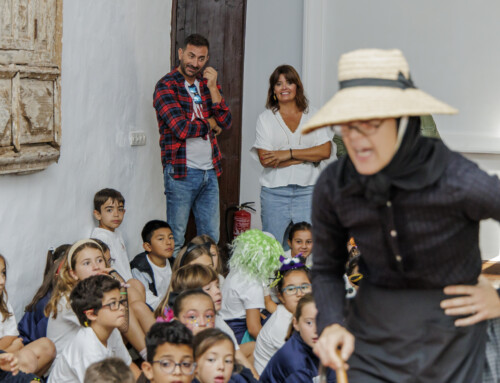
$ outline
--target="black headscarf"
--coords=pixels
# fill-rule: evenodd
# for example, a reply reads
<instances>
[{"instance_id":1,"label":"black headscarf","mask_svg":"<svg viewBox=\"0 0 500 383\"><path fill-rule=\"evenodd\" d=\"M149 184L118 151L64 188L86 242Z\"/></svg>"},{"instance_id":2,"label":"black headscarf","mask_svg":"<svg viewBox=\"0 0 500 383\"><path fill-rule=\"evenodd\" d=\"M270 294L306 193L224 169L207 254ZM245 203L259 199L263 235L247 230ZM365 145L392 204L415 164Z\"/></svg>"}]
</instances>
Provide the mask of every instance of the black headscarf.
<instances>
[{"instance_id":1,"label":"black headscarf","mask_svg":"<svg viewBox=\"0 0 500 383\"><path fill-rule=\"evenodd\" d=\"M348 155L339 159L339 185L343 193L352 194L361 194L376 207L385 204L390 198L391 189L394 187L405 190L419 190L435 183L443 173L447 166L451 157L451 153L441 140L424 137L420 135L420 117L410 117L402 142L396 153L388 165L380 171L372 175L362 175L358 173Z\"/></svg>"}]
</instances>

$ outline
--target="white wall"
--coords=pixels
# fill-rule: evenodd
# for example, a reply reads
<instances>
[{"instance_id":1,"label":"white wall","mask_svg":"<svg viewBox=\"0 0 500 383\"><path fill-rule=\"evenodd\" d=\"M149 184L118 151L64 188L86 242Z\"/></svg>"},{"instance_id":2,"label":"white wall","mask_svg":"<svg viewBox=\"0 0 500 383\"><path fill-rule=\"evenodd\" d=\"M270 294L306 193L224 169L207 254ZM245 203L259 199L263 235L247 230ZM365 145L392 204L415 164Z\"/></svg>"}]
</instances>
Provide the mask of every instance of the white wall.
<instances>
[{"instance_id":1,"label":"white wall","mask_svg":"<svg viewBox=\"0 0 500 383\"><path fill-rule=\"evenodd\" d=\"M60 161L42 172L21 176L0 176L0 251L8 259L8 278L7 289L18 319L41 281L46 252L49 247L72 242L89 235L94 223L92 216L92 202L94 193L105 186L119 189L125 197L127 211L122 228L130 256L137 254L141 248L140 231L147 220L166 217L157 124L152 103L152 95L156 81L170 69L170 34L171 0L148 0L146 7L142 0L73 0L64 2L62 77L62 144ZM143 130L147 136L147 146L130 147L127 136L131 130Z\"/></svg>"},{"instance_id":2,"label":"white wall","mask_svg":"<svg viewBox=\"0 0 500 383\"><path fill-rule=\"evenodd\" d=\"M400 48L409 62L413 80L419 88L459 109L461 114L454 116L436 116L436 123L443 139L452 149L466 153L483 168L492 173L500 173L500 110L497 105L500 98L500 52L494 42L496 36L500 35L500 24L498 18L500 3L494 0L485 0L479 4L462 0L424 0L416 1L382 0L333 1L323 0L304 0L305 11L304 52L310 52L305 61L303 76L322 104L329 100L337 90L337 62L342 53L361 48ZM500 254L500 230L497 222L487 221L481 225L481 248L484 259Z\"/></svg>"},{"instance_id":3,"label":"white wall","mask_svg":"<svg viewBox=\"0 0 500 383\"><path fill-rule=\"evenodd\" d=\"M265 109L269 78L274 69L281 64L291 64L301 75L302 67L302 42L303 0L248 0L247 5L247 11L245 45L243 104L242 121L242 142L240 196L240 202L256 201L257 214L252 214L252 227L261 228L260 209L260 186L258 180L262 169L261 165L250 157L249 151L255 140L255 129L257 118Z\"/></svg>"}]
</instances>

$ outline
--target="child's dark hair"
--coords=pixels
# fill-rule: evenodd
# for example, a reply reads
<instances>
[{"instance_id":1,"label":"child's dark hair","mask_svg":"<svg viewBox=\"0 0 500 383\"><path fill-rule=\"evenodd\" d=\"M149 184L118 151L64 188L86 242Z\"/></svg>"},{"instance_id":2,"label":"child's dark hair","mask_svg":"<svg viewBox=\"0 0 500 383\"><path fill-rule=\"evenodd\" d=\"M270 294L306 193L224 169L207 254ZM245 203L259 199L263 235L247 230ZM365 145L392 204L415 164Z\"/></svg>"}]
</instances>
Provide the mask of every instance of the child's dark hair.
<instances>
[{"instance_id":1,"label":"child's dark hair","mask_svg":"<svg viewBox=\"0 0 500 383\"><path fill-rule=\"evenodd\" d=\"M114 189L109 188L105 188L97 192L94 197L94 210L100 212L101 207L107 200L111 198L112 202L116 200L120 205L120 203L125 204L125 200L121 193L118 191Z\"/></svg>"},{"instance_id":2,"label":"child's dark hair","mask_svg":"<svg viewBox=\"0 0 500 383\"><path fill-rule=\"evenodd\" d=\"M185 38L183 48L184 49L186 48L188 44L191 45L198 47L207 47L208 50L209 48L209 41L203 36L199 34L191 34Z\"/></svg>"},{"instance_id":3,"label":"child's dark hair","mask_svg":"<svg viewBox=\"0 0 500 383\"><path fill-rule=\"evenodd\" d=\"M7 319L13 315L13 314L9 312L7 305L7 301L8 297L5 287L1 295L0 296L0 313L3 317L2 322L3 322ZM0 270L0 272L4 272L4 276L6 279L7 271L7 264L6 260L4 256L0 254L0 259L4 262L5 270L6 271Z\"/></svg>"},{"instance_id":4,"label":"child's dark hair","mask_svg":"<svg viewBox=\"0 0 500 383\"><path fill-rule=\"evenodd\" d=\"M70 298L71 306L81 324L84 325L88 320L85 311L93 309L95 314L102 308L102 300L105 293L116 289L120 289L120 283L111 277L106 275L95 275L78 282L71 293Z\"/></svg>"},{"instance_id":5,"label":"child's dark hair","mask_svg":"<svg viewBox=\"0 0 500 383\"><path fill-rule=\"evenodd\" d=\"M294 236L297 231L312 231L312 226L310 223L303 221L301 222L295 223L290 229L288 237L289 240L292 241Z\"/></svg>"},{"instance_id":6,"label":"child's dark hair","mask_svg":"<svg viewBox=\"0 0 500 383\"><path fill-rule=\"evenodd\" d=\"M165 322L159 323L155 323L150 329L145 338L147 353L147 360L149 363L153 362L156 351L158 347L165 343L177 345L186 345L193 349L193 336L191 331L187 327L177 320L166 323Z\"/></svg>"},{"instance_id":7,"label":"child's dark hair","mask_svg":"<svg viewBox=\"0 0 500 383\"><path fill-rule=\"evenodd\" d=\"M84 383L135 383L136 381L131 370L123 360L115 357L111 357L94 363L87 368L84 379Z\"/></svg>"},{"instance_id":8,"label":"child's dark hair","mask_svg":"<svg viewBox=\"0 0 500 383\"><path fill-rule=\"evenodd\" d=\"M286 276L292 272L297 271L301 271L306 274L307 278L311 281L310 275L309 268L305 267L300 267L291 269L286 271L283 273L279 271L276 272L276 278L280 278L277 284L276 285L276 292L280 295L282 294L281 290L282 290L284 282Z\"/></svg>"},{"instance_id":9,"label":"child's dark hair","mask_svg":"<svg viewBox=\"0 0 500 383\"><path fill-rule=\"evenodd\" d=\"M309 294L306 294L301 298L297 304L296 310L294 314L294 318L298 321L302 315L303 309L307 304L311 303L315 303L313 295L311 293L307 293ZM288 340L291 336L293 334L294 330L293 324L290 324L290 325L287 336L286 336L285 340Z\"/></svg>"},{"instance_id":10,"label":"child's dark hair","mask_svg":"<svg viewBox=\"0 0 500 383\"><path fill-rule=\"evenodd\" d=\"M151 239L155 231L162 228L167 228L171 230L171 229L170 225L166 222L161 220L152 220L148 222L147 222L142 230L141 235L142 239L144 243L151 243Z\"/></svg>"},{"instance_id":11,"label":"child's dark hair","mask_svg":"<svg viewBox=\"0 0 500 383\"><path fill-rule=\"evenodd\" d=\"M221 342L226 340L230 342L233 348L233 357L235 352L235 347L233 342L230 336L224 332L217 328L209 328L199 333L195 336L193 341L194 345L194 356L195 360L198 360L200 356L206 352L213 346Z\"/></svg>"},{"instance_id":12,"label":"child's dark hair","mask_svg":"<svg viewBox=\"0 0 500 383\"><path fill-rule=\"evenodd\" d=\"M191 290L187 290L182 292L176 297L172 307L173 311L175 317L179 318L180 314L182 310L183 303L187 298L195 296L204 296L208 298L209 298L212 303L212 305L214 305L211 296L204 292L203 290L199 289L193 289Z\"/></svg>"},{"instance_id":13,"label":"child's dark hair","mask_svg":"<svg viewBox=\"0 0 500 383\"><path fill-rule=\"evenodd\" d=\"M63 244L55 249L50 249L47 254L46 265L43 280L41 285L35 294L32 300L25 308L25 312L32 312L35 308L38 302L50 292L54 289L57 281L56 274L60 264L63 260L63 257L71 246L72 245L67 244Z\"/></svg>"}]
</instances>

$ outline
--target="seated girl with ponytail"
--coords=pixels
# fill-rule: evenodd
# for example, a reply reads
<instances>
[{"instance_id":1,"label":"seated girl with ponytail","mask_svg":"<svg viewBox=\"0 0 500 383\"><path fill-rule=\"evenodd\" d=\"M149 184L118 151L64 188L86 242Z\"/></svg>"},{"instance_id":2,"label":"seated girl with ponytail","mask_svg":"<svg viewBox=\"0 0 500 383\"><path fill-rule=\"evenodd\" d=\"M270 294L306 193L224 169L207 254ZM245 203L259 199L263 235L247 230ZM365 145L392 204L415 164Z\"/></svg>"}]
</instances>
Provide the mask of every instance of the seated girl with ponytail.
<instances>
[{"instance_id":1,"label":"seated girl with ponytail","mask_svg":"<svg viewBox=\"0 0 500 383\"><path fill-rule=\"evenodd\" d=\"M316 326L316 321L317 309L311 294L307 294L301 298L297 305L292 321L287 342L276 352L267 365L260 378L260 382L265 383L279 383L283 382L292 383L299 383L312 382L314 378L318 376L318 370L319 360L312 349L318 338ZM335 372L329 371L327 375L327 382L332 383L336 382Z\"/></svg>"},{"instance_id":2,"label":"seated girl with ponytail","mask_svg":"<svg viewBox=\"0 0 500 383\"><path fill-rule=\"evenodd\" d=\"M271 358L283 345L299 300L306 294L312 292L311 282L309 276L309 270L302 262L301 258L291 258L279 257L282 264L280 270L276 272L276 278L271 287L275 287L276 293L280 303L275 311L264 325L257 338L254 353L254 366L260 375Z\"/></svg>"}]
</instances>

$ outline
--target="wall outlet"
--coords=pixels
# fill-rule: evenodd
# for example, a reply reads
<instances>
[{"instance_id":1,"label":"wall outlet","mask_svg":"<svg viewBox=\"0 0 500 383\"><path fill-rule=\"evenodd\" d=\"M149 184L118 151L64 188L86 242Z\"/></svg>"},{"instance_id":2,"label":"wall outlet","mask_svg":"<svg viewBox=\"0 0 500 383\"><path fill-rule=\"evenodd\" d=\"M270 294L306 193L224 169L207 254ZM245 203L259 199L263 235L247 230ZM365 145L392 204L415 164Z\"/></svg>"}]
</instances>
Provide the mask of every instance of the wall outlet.
<instances>
[{"instance_id":1,"label":"wall outlet","mask_svg":"<svg viewBox=\"0 0 500 383\"><path fill-rule=\"evenodd\" d=\"M146 144L146 134L142 131L133 131L129 133L129 136L130 146L141 146Z\"/></svg>"}]
</instances>

